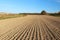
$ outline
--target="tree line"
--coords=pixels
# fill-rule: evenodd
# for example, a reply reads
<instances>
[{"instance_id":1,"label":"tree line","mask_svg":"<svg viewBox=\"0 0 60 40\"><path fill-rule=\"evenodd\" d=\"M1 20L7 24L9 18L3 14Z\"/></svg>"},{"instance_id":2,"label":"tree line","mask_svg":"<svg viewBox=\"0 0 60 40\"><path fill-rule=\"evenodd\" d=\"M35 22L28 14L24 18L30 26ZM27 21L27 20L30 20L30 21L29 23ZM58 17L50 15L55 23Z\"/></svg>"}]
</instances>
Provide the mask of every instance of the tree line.
<instances>
[{"instance_id":1,"label":"tree line","mask_svg":"<svg viewBox=\"0 0 60 40\"><path fill-rule=\"evenodd\" d=\"M48 13L44 10L40 13L20 13L18 14L29 15L60 15L60 12L56 13Z\"/></svg>"}]
</instances>

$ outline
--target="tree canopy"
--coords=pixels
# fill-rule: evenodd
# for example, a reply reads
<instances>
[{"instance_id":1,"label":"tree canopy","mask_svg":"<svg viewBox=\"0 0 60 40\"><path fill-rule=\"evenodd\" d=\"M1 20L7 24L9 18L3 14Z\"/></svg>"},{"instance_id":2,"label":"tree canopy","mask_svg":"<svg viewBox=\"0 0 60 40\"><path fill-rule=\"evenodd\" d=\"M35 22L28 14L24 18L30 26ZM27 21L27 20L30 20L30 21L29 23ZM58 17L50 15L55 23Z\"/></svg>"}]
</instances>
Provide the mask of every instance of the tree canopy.
<instances>
[{"instance_id":1,"label":"tree canopy","mask_svg":"<svg viewBox=\"0 0 60 40\"><path fill-rule=\"evenodd\" d=\"M46 11L43 10L41 13L41 15L46 15L47 14Z\"/></svg>"}]
</instances>

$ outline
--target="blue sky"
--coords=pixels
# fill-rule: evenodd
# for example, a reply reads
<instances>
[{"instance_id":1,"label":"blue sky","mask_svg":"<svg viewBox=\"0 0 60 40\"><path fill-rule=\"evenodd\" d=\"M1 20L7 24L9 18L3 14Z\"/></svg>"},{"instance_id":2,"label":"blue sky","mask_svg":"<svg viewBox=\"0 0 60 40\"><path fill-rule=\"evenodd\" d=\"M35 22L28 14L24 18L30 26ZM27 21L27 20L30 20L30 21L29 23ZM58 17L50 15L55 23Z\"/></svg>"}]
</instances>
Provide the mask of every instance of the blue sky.
<instances>
[{"instance_id":1,"label":"blue sky","mask_svg":"<svg viewBox=\"0 0 60 40\"><path fill-rule=\"evenodd\" d=\"M56 12L60 11L60 0L0 0L0 12L4 12L17 13L22 13L26 12L24 13L29 12L27 13L32 12L38 12L38 13L42 11L42 10L46 10L48 12Z\"/></svg>"}]
</instances>

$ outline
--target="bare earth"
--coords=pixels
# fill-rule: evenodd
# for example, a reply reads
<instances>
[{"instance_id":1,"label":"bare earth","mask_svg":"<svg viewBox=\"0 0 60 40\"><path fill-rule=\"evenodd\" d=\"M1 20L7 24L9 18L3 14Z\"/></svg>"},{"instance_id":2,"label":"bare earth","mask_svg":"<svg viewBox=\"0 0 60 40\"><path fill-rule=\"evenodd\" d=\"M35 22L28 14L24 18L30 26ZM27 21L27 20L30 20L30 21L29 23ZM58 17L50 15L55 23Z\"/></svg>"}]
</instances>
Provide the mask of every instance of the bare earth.
<instances>
[{"instance_id":1,"label":"bare earth","mask_svg":"<svg viewBox=\"0 0 60 40\"><path fill-rule=\"evenodd\" d=\"M60 18L46 15L27 15L29 16L15 18L8 19L2 20L0 20L0 40L60 40Z\"/></svg>"}]
</instances>

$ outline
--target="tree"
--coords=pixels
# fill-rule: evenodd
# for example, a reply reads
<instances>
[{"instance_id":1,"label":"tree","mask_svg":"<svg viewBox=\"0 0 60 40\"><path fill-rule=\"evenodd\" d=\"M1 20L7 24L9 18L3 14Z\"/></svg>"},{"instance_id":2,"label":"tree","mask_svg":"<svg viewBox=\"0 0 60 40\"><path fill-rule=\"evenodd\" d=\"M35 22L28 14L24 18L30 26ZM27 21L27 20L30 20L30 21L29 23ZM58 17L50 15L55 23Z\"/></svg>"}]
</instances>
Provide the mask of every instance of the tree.
<instances>
[{"instance_id":1,"label":"tree","mask_svg":"<svg viewBox=\"0 0 60 40\"><path fill-rule=\"evenodd\" d=\"M43 10L41 13L41 15L46 15L47 14L46 11Z\"/></svg>"},{"instance_id":2,"label":"tree","mask_svg":"<svg viewBox=\"0 0 60 40\"><path fill-rule=\"evenodd\" d=\"M60 14L60 12L57 13Z\"/></svg>"}]
</instances>

